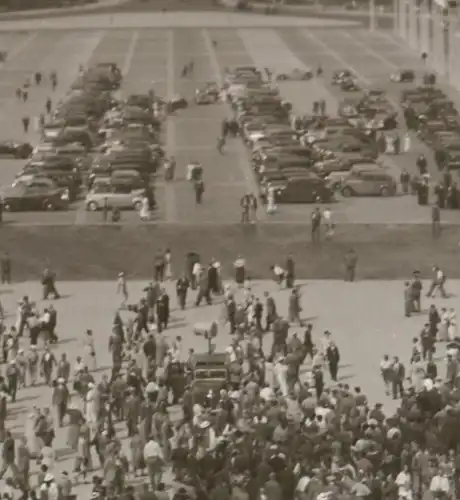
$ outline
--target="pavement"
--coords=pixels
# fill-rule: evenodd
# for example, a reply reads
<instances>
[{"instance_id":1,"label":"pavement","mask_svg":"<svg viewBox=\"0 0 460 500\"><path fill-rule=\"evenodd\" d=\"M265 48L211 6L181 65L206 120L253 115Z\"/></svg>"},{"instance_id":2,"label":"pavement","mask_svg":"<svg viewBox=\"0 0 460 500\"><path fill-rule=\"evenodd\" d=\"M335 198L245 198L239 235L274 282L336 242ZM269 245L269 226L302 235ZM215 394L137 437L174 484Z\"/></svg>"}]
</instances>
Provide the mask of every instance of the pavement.
<instances>
[{"instance_id":1,"label":"pavement","mask_svg":"<svg viewBox=\"0 0 460 500\"><path fill-rule=\"evenodd\" d=\"M94 3L89 3L81 5L75 5L67 7L53 8L33 10L16 11L6 12L0 12L0 21L7 21L13 19L18 19L22 18L35 19L41 17L47 17L54 14L61 16L91 12L103 9L113 9L133 1L131 0L99 0Z\"/></svg>"},{"instance_id":2,"label":"pavement","mask_svg":"<svg viewBox=\"0 0 460 500\"><path fill-rule=\"evenodd\" d=\"M324 331L329 330L341 353L340 382L353 386L360 385L372 403L382 402L387 413L395 410L397 404L385 395L379 371L379 362L384 354L399 355L408 369L412 338L418 336L427 316L427 310L431 302L438 307L455 307L460 295L460 281L449 281L446 285L451 298L431 300L423 304L424 311L421 315L403 318L403 284L397 281L385 282L372 281L349 283L330 281L299 281L301 291L304 323L313 323L314 341L319 345ZM66 351L73 367L77 355L84 356L83 334L89 327L93 330L96 341L97 366L96 381L110 368L111 360L107 347L114 313L121 300L116 294L115 276L113 282L62 282L57 285L63 299L52 302L58 313L57 333L61 341L53 348L57 356ZM193 348L198 352L206 350L206 341L193 335L193 325L221 319L221 298L217 298L214 306L193 307L194 292L189 296L187 309L183 311L177 308L172 282L165 286L172 299L171 325L164 335L171 341L177 336L182 336L182 357L186 356L189 348ZM7 427L17 436L22 435L32 406L51 407L51 389L44 386L20 389L16 403L9 405ZM41 289L38 281L0 287L0 298L7 314L6 324L14 324L17 301L25 294L42 310L48 303L41 300ZM54 446L57 456L54 472L73 469L74 457L66 447L66 428L58 429ZM252 292L261 297L266 290L273 294L281 314L287 314L289 291L281 290L272 280L252 283ZM218 352L226 348L231 339L226 325L220 324L215 344ZM131 302L139 299L146 282L127 282ZM76 493L83 495L89 493L89 484L76 487ZM302 377L307 378L310 366L307 361L302 370ZM37 467L33 465L31 480L34 484ZM269 336L264 343L265 349L270 349L271 341ZM126 430L119 426L120 436L126 436ZM303 329L292 327L292 332L303 333ZM128 442L123 438L123 445L128 453ZM442 348L436 352L442 362ZM22 347L27 347L27 341L22 339Z\"/></svg>"},{"instance_id":3,"label":"pavement","mask_svg":"<svg viewBox=\"0 0 460 500\"><path fill-rule=\"evenodd\" d=\"M327 28L220 28L134 29L54 30L0 33L0 43L10 54L8 60L0 69L2 80L0 86L0 118L3 138L26 140L36 144L39 136L32 131L25 135L20 121L24 115L35 116L42 112L48 95L55 103L64 95L76 76L79 64L91 64L103 61L114 61L121 67L125 76L122 91L126 95L135 92L146 92L153 82L158 95L169 96L180 94L192 99L195 89L210 81L219 81L225 68L251 64L275 68L324 66L325 78L304 82L280 83L281 94L292 102L297 112L309 113L314 100L325 98L329 109L335 110L339 99L345 96L330 84L331 73L338 68L351 68L366 86L383 88L397 106L400 92L405 86L389 83L389 74L399 68L410 67L422 72L421 62L387 32L379 31L373 33L358 27L346 29L330 20ZM165 137L166 149L177 158L177 179L166 187L160 176L157 183L158 210L153 220L159 223L231 223L239 220L239 200L244 193L255 191L255 185L247 155L239 140L230 141L223 156L216 151L216 141L222 120L229 115L229 110L223 103L209 106L191 106L168 119ZM373 198L341 199L331 207L337 223L425 223L430 220L430 208L417 206L414 198L399 196L387 199ZM20 224L88 224L100 222L100 215L86 212L80 204L66 212L5 214L7 221ZM16 102L15 89L38 69L46 75L55 69L59 76L59 86L54 96L48 82L30 89L28 103ZM185 165L192 160L200 161L205 167L206 191L203 206L195 206L191 186L185 181ZM421 152L430 158L432 153L414 138L412 152L383 159L396 174L403 168L415 173L415 159ZM303 205L285 205L274 215L266 219L266 223L301 222L308 220L311 207ZM9 185L26 162L20 160L2 159L0 163L0 186ZM183 66L192 60L196 63L193 77L184 79L179 76ZM446 223L458 223L457 212L444 211L443 218ZM125 213L123 223L140 223L136 213ZM454 100L460 105L460 94L445 86Z\"/></svg>"}]
</instances>

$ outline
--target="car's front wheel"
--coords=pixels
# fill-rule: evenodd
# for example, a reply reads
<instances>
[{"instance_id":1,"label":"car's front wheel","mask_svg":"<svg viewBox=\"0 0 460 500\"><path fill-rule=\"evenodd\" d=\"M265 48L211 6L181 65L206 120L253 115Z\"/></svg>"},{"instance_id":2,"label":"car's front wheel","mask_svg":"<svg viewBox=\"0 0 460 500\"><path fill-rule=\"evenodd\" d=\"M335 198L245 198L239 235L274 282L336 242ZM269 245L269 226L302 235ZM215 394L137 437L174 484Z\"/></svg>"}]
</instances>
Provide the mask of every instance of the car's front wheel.
<instances>
[{"instance_id":1,"label":"car's front wheel","mask_svg":"<svg viewBox=\"0 0 460 500\"><path fill-rule=\"evenodd\" d=\"M341 192L343 197L351 197L353 194L352 189L348 187L347 186L343 188Z\"/></svg>"},{"instance_id":2,"label":"car's front wheel","mask_svg":"<svg viewBox=\"0 0 460 500\"><path fill-rule=\"evenodd\" d=\"M136 201L133 206L135 211L140 212L142 208L143 202L139 200L140 201Z\"/></svg>"},{"instance_id":3,"label":"car's front wheel","mask_svg":"<svg viewBox=\"0 0 460 500\"><path fill-rule=\"evenodd\" d=\"M87 210L94 212L98 210L99 207L98 206L96 202L92 201L88 203L86 207L87 207Z\"/></svg>"}]
</instances>

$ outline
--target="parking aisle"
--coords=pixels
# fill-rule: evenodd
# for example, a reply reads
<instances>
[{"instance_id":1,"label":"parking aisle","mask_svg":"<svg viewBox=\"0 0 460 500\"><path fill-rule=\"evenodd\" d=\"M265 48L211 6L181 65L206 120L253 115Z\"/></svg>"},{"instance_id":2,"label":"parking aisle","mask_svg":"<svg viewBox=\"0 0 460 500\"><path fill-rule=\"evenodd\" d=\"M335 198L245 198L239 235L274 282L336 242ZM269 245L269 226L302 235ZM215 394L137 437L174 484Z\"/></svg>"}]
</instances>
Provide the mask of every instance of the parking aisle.
<instances>
[{"instance_id":1,"label":"parking aisle","mask_svg":"<svg viewBox=\"0 0 460 500\"><path fill-rule=\"evenodd\" d=\"M255 185L248 161L247 152L239 139L230 139L226 147L224 155L220 155L216 148L222 121L231 114L227 105L220 103L204 106L197 106L193 101L195 90L210 82L220 83L222 71L228 64L220 58L228 45L225 41L227 36L233 36L226 30L190 30L182 29L174 31L174 61L173 76L170 83L173 87L173 93L183 96L191 102L188 109L179 111L170 119L174 126L174 137L177 166L176 179L172 188L176 209L170 222L191 223L230 223L239 221L240 213L240 198L247 192L254 191ZM203 165L205 186L204 200L202 206L195 203L193 186L186 180L186 166L192 161L198 161ZM193 61L194 70L191 76L186 78L181 76L183 67Z\"/></svg>"}]
</instances>

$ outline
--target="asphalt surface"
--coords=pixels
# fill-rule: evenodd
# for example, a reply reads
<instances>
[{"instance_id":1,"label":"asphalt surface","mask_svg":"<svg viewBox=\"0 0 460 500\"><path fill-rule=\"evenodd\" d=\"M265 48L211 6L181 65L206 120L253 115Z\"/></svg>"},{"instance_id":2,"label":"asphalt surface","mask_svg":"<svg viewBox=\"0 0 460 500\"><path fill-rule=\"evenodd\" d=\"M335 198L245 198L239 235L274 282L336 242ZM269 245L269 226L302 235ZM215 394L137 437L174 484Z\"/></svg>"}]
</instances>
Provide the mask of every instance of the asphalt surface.
<instances>
[{"instance_id":1,"label":"asphalt surface","mask_svg":"<svg viewBox=\"0 0 460 500\"><path fill-rule=\"evenodd\" d=\"M340 382L347 383L352 387L360 385L372 403L383 402L385 412L394 412L397 403L385 395L378 367L383 354L397 355L408 368L411 351L411 340L418 335L425 322L428 302L423 304L424 313L410 318L403 318L403 303L402 284L397 281L384 282L370 281L352 284L333 281L298 281L302 295L303 321L314 324L313 340L320 345L324 330L329 330L341 353ZM98 371L94 374L97 383L112 364L107 347L114 313L120 302L114 282L58 282L58 287L63 299L53 304L58 313L58 323L56 331L60 341L53 349L57 359L65 351L73 368L77 356L85 356L83 333L90 327L94 333ZM182 337L181 357L186 358L189 347L203 353L206 349L206 341L193 335L193 326L197 323L208 323L221 317L220 297L213 306L192 307L194 295L190 293L187 310L177 310L173 285L167 282L166 287L172 299L171 324L165 335L170 343L178 336ZM51 388L42 385L34 388L20 389L16 403L8 405L7 427L18 437L24 433L32 407L51 407ZM17 301L24 295L28 295L41 310L49 304L40 300L41 294L40 285L37 281L0 287L0 296L7 315L7 324L14 324ZM52 472L57 475L64 470L72 472L76 456L66 446L67 428L56 428L56 438L53 444L56 454L56 462ZM252 291L260 297L268 289L276 301L281 315L287 314L289 292L278 288L272 281L252 283ZM448 289L453 298L431 300L438 308L455 306L455 298L460 292L460 282L448 281ZM222 352L231 341L227 326L221 324L215 342L217 352ZM135 302L141 295L145 282L128 282L129 299ZM125 426L120 423L117 428L125 452L129 455L129 443ZM89 499L90 484L79 484L73 492ZM36 485L37 464L31 463L31 483ZM307 360L301 371L301 378L307 378L310 367ZM439 369L442 374L443 347L436 353L440 362ZM268 351L271 345L271 339L268 335L263 347ZM93 454L93 462L97 474L98 458ZM291 330L302 334L303 329L293 326ZM172 477L168 472L165 479L170 485ZM325 373L326 383L329 384L329 375ZM27 343L23 340L22 347L27 348ZM236 291L238 301L240 292ZM0 479L0 488L4 485Z\"/></svg>"},{"instance_id":2,"label":"asphalt surface","mask_svg":"<svg viewBox=\"0 0 460 500\"><path fill-rule=\"evenodd\" d=\"M421 71L421 62L409 51L397 44L388 32L370 33L363 29L326 28L322 29L211 29L192 28L188 29L113 29L109 30L28 32L23 34L2 33L0 42L10 53L9 61L0 70L2 77L0 88L0 119L2 123L2 137L38 142L37 133L26 134L20 129L23 115L36 116L42 111L48 95L56 102L64 94L76 76L79 64L90 64L102 61L114 61L121 67L125 76L122 93L145 92L153 85L157 93L166 97L180 94L191 100L195 89L210 81L218 82L224 69L238 65L253 64L271 67L315 67L321 62L325 72L324 79L308 82L290 82L280 86L281 93L293 103L297 113L310 112L313 101L324 97L333 111L343 94L329 84L332 71L342 68L351 68L367 86L384 88L396 104L403 86L389 83L389 74L399 68L413 68ZM239 140L230 141L223 157L215 149L222 119L229 115L229 110L223 103L209 106L191 106L169 118L165 131L165 145L169 153L177 158L177 180L166 187L159 175L156 192L159 208L153 220L171 223L229 223L239 220L239 200L244 193L254 191L255 187L245 151ZM368 198L341 200L331 206L336 222L385 223L420 223L429 221L429 208L418 208L413 197L400 197L386 199ZM6 214L6 220L17 223L62 224L83 224L101 222L100 214L87 213L81 206L67 212ZM31 90L28 103L17 102L13 92L37 69L48 75L52 69L58 72L60 83L54 96L48 83ZM195 206L192 188L185 179L185 167L190 160L200 161L204 165L206 188L203 206ZM429 151L414 139L412 151L408 154L384 158L396 176L403 167L414 173L416 156L421 153L431 156ZM311 206L281 206L277 214L269 218L269 222L308 221ZM25 162L18 160L0 159L0 186L9 184ZM182 66L193 60L195 64L194 76L186 79L180 77ZM138 222L138 214L125 212L122 223ZM446 211L443 215L445 222L456 222L459 214ZM451 92L453 98L460 102L459 94Z\"/></svg>"}]
</instances>

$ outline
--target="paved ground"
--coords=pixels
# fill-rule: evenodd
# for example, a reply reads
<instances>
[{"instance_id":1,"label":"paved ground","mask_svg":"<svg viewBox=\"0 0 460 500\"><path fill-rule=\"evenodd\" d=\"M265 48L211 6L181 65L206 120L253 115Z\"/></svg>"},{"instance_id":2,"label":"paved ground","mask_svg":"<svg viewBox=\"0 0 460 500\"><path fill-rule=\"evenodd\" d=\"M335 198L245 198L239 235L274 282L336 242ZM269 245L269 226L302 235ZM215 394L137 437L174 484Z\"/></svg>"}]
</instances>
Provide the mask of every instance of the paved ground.
<instances>
[{"instance_id":1,"label":"paved ground","mask_svg":"<svg viewBox=\"0 0 460 500\"><path fill-rule=\"evenodd\" d=\"M395 403L385 396L379 375L378 365L383 354L400 355L407 367L412 337L417 336L424 323L426 314L408 319L403 318L402 282L365 282L352 284L330 281L310 281L301 283L304 320L314 325L314 341L320 343L323 330L330 330L341 351L341 361L340 380L353 386L359 384L369 396L371 402L382 401L387 411L394 411ZM103 282L85 283L63 282L58 285L63 298L54 304L58 312L58 334L61 340L55 349L56 355L66 351L72 364L77 355L83 355L83 332L88 328L92 328L95 334L98 365L103 370L110 366L110 358L107 349L113 315L119 302L115 282ZM206 350L205 342L192 334L193 325L198 322L207 322L221 317L221 306L217 304L212 306L191 307L193 297L189 297L189 308L185 312L176 309L175 298L172 299L173 306L171 327L165 334L170 340L179 334L183 340L183 355L191 346L198 351ZM23 432L27 416L33 405L42 407L51 405L51 389L43 387L21 390L17 402L10 407L8 425L17 436ZM38 283L23 283L0 289L1 300L8 314L7 322L14 323L17 300L27 293L42 308L47 305L40 300L40 287ZM58 451L56 470L72 470L73 460L65 446L66 429L58 429L55 447ZM273 282L257 282L253 284L253 292L260 296L267 289L273 293L282 314L287 311L288 292L279 290ZM452 299L432 301L438 306L454 307L460 291L460 282L449 282L447 288L453 295ZM218 350L222 350L228 345L230 337L222 324L216 342ZM140 297L144 282L131 282L128 287L133 302ZM173 296L172 285L168 286L169 293ZM89 488L84 486L79 488L82 493ZM308 373L308 362L302 373ZM269 337L265 345L271 344ZM301 329L292 328L301 333Z\"/></svg>"},{"instance_id":2,"label":"paved ground","mask_svg":"<svg viewBox=\"0 0 460 500\"><path fill-rule=\"evenodd\" d=\"M403 67L421 68L421 63L386 32L370 33L362 29L329 28L217 29L122 29L79 31L32 31L25 33L4 33L0 35L0 45L11 53L9 60L0 70L3 76L0 88L0 119L4 137L29 140L34 144L39 140L35 133L24 134L21 129L21 119L23 115L36 116L41 112L49 94L55 102L64 94L75 78L79 64L110 60L118 63L125 73L123 88L124 94L146 91L154 80L158 94L170 96L178 92L191 99L196 88L208 81L218 81L224 68L242 64L255 64L275 69L306 66L315 67L321 62L325 70L324 81L289 83L280 85L281 91L299 112L309 112L313 99L326 98L330 109L335 109L341 96L329 83L332 70L347 67L353 69L367 86L384 87L393 101L398 102L401 86L389 83L388 77L391 72ZM176 156L178 163L178 178L174 184L165 188L159 179L157 192L160 207L155 220L169 222L232 222L238 219L239 201L242 194L255 188L245 152L239 141L230 143L224 158L217 154L215 146L221 120L229 113L224 104L206 107L194 107L178 113L169 120L165 138L168 151ZM395 199L366 198L340 201L332 207L338 222L420 223L429 220L429 210L417 207L412 197L399 197ZM61 213L7 214L7 220L22 223L82 224L99 221L99 216L80 209ZM60 85L54 96L48 84L31 90L29 101L25 104L16 102L13 91L38 68L46 75L54 69L59 72ZM184 165L193 158L204 163L207 186L204 206L195 208L191 187L186 183ZM415 157L422 152L430 157L430 151L414 141L413 151L406 156L384 158L397 176L403 166L414 172ZM307 221L311 208L307 206L284 206L270 221ZM8 185L23 165L22 161L2 159L0 163L0 185ZM180 70L189 60L194 60L196 69L193 79L180 79ZM457 213L444 212L444 220L451 222L457 221ZM137 213L124 215L124 223L137 221ZM460 101L460 95L452 93L454 99Z\"/></svg>"}]
</instances>

